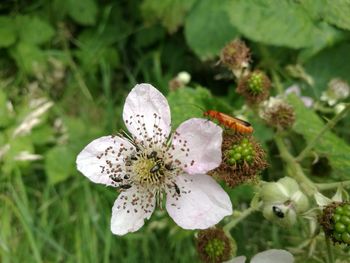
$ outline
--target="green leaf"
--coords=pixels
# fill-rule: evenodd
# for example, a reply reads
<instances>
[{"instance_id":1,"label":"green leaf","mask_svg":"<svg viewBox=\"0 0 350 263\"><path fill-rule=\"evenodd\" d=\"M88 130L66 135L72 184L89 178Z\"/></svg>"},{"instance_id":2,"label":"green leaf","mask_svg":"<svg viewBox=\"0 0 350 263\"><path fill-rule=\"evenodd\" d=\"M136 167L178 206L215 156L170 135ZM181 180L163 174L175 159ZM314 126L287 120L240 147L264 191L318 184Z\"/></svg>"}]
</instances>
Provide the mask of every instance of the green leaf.
<instances>
[{"instance_id":1,"label":"green leaf","mask_svg":"<svg viewBox=\"0 0 350 263\"><path fill-rule=\"evenodd\" d=\"M209 0L202 0L197 2L187 17L185 25L185 35L188 44L202 60L209 59L219 54L219 51L231 40L237 37L238 33L236 29L231 24L228 16L225 10L225 3L227 4L230 0L215 1Z\"/></svg>"},{"instance_id":2,"label":"green leaf","mask_svg":"<svg viewBox=\"0 0 350 263\"><path fill-rule=\"evenodd\" d=\"M93 25L97 22L96 21L98 10L98 8L95 1L93 0L66 0L67 2L67 7L68 13L73 20L82 25Z\"/></svg>"},{"instance_id":3,"label":"green leaf","mask_svg":"<svg viewBox=\"0 0 350 263\"><path fill-rule=\"evenodd\" d=\"M35 75L35 73L39 71L41 72L46 68L47 64L47 57L45 53L39 48L35 45L22 42L20 42L10 50L11 57L12 56L15 60L17 65L21 70L30 75Z\"/></svg>"},{"instance_id":4,"label":"green leaf","mask_svg":"<svg viewBox=\"0 0 350 263\"><path fill-rule=\"evenodd\" d=\"M51 25L45 21L38 17L34 16L16 16L16 25L20 40L21 41L30 44L42 44L50 40L54 36L55 32Z\"/></svg>"},{"instance_id":5,"label":"green leaf","mask_svg":"<svg viewBox=\"0 0 350 263\"><path fill-rule=\"evenodd\" d=\"M305 64L305 68L307 73L312 76L315 82L315 92L319 97L322 91L326 89L329 81L333 78L340 78L345 80L350 83L350 63L343 63L350 60L350 43L343 43L332 48L324 50L315 56L311 59Z\"/></svg>"},{"instance_id":6,"label":"green leaf","mask_svg":"<svg viewBox=\"0 0 350 263\"><path fill-rule=\"evenodd\" d=\"M60 182L66 179L71 175L72 175L75 169L75 156L73 152L66 146L56 146L48 151L45 158L45 170L47 174L48 178L50 184L55 184Z\"/></svg>"},{"instance_id":7,"label":"green leaf","mask_svg":"<svg viewBox=\"0 0 350 263\"><path fill-rule=\"evenodd\" d=\"M301 48L315 46L323 46L335 41L339 34L339 32L325 23L319 23L313 20L303 6L296 1L257 0L232 0L227 6L227 10L232 23L244 36L252 40L268 44L293 48Z\"/></svg>"},{"instance_id":8,"label":"green leaf","mask_svg":"<svg viewBox=\"0 0 350 263\"><path fill-rule=\"evenodd\" d=\"M318 1L310 0L305 0L300 2L304 7L316 17L324 19L327 23L333 24L340 28L350 30L350 0L316 0Z\"/></svg>"},{"instance_id":9,"label":"green leaf","mask_svg":"<svg viewBox=\"0 0 350 263\"><path fill-rule=\"evenodd\" d=\"M161 20L162 25L167 28L170 33L175 32L184 22L185 16L188 11L192 6L196 0L165 0L161 1L155 0L145 0L142 4L141 8L144 18L148 22L155 22L156 19Z\"/></svg>"},{"instance_id":10,"label":"green leaf","mask_svg":"<svg viewBox=\"0 0 350 263\"><path fill-rule=\"evenodd\" d=\"M329 160L332 167L332 175L336 177L345 179L347 177L350 170L350 161L349 156L350 150L350 146L344 141L333 133L328 130L323 136L317 143L314 148L318 154L322 156L326 156ZM324 121L315 113L309 109L305 107L302 101L295 95L288 96L288 101L293 105L296 115L296 121L292 129L298 133L303 135L307 142L313 139L318 135L320 131L325 125Z\"/></svg>"},{"instance_id":11,"label":"green leaf","mask_svg":"<svg viewBox=\"0 0 350 263\"><path fill-rule=\"evenodd\" d=\"M199 87L195 89L185 87L172 92L170 92L167 97L171 110L172 127L175 129L184 121L191 118L196 117L203 117L203 112L206 108L207 100L211 98L210 92L206 89Z\"/></svg>"},{"instance_id":12,"label":"green leaf","mask_svg":"<svg viewBox=\"0 0 350 263\"><path fill-rule=\"evenodd\" d=\"M214 98L208 89L199 86L194 89L193 88L185 87L169 93L167 97L171 110L172 126L175 130L182 122L191 118L196 117L203 118L203 112L210 109L214 109L219 111L228 112L232 110L230 106L225 103L221 100Z\"/></svg>"},{"instance_id":13,"label":"green leaf","mask_svg":"<svg viewBox=\"0 0 350 263\"><path fill-rule=\"evenodd\" d=\"M14 112L11 112L9 109L7 104L8 102L7 96L5 92L4 91L0 89L0 128L3 128L8 126L14 119Z\"/></svg>"},{"instance_id":14,"label":"green leaf","mask_svg":"<svg viewBox=\"0 0 350 263\"><path fill-rule=\"evenodd\" d=\"M16 39L16 33L14 25L14 22L12 18L5 16L0 16L0 48L3 47L7 47L15 43Z\"/></svg>"}]
</instances>

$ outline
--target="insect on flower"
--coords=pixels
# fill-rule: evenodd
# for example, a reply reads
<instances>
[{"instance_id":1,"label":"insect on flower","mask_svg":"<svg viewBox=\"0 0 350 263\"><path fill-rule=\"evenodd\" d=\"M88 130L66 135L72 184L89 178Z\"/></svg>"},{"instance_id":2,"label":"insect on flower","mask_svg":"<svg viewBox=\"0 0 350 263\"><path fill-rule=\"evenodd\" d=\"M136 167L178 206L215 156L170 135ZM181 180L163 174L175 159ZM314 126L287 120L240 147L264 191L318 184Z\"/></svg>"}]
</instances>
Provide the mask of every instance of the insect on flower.
<instances>
[{"instance_id":1,"label":"insect on flower","mask_svg":"<svg viewBox=\"0 0 350 263\"><path fill-rule=\"evenodd\" d=\"M126 98L123 111L123 118L129 133L101 137L89 143L79 154L76 161L78 170L93 182L115 187L120 193L116 200L112 209L111 230L114 234L123 235L129 232L134 232L141 228L157 207L163 208L163 203L169 214L178 225L185 229L205 229L218 223L223 217L232 214L232 205L229 197L217 182L206 173L219 166L222 159L221 147L222 143L222 128L212 122L198 118L192 118L183 123L171 134L171 124L170 108L166 99L159 91L149 84L139 84L134 87Z\"/></svg>"},{"instance_id":2,"label":"insect on flower","mask_svg":"<svg viewBox=\"0 0 350 263\"><path fill-rule=\"evenodd\" d=\"M228 128L244 134L250 134L253 132L253 128L250 123L235 117L213 110L208 110L203 113L203 115L207 117L208 116L212 118L217 120L219 123Z\"/></svg>"}]
</instances>

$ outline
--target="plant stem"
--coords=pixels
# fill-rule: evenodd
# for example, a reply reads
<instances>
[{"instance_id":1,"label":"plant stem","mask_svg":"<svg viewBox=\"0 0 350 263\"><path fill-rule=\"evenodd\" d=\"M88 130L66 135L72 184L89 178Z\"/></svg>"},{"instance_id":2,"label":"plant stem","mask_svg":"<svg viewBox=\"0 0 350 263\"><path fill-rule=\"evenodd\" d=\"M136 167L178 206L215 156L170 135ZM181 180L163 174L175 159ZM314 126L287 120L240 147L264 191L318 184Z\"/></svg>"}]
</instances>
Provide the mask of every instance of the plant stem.
<instances>
[{"instance_id":1,"label":"plant stem","mask_svg":"<svg viewBox=\"0 0 350 263\"><path fill-rule=\"evenodd\" d=\"M281 157L286 163L288 168L289 176L295 179L300 185L304 190L306 194L310 195L310 196L316 193L317 191L316 185L305 175L300 165L296 160L290 153L284 143L282 138L278 133L275 137L275 141L280 153Z\"/></svg>"},{"instance_id":2,"label":"plant stem","mask_svg":"<svg viewBox=\"0 0 350 263\"><path fill-rule=\"evenodd\" d=\"M284 90L279 77L277 73L273 70L271 70L272 77L274 85L276 89L279 94L283 94L284 92Z\"/></svg>"},{"instance_id":3,"label":"plant stem","mask_svg":"<svg viewBox=\"0 0 350 263\"><path fill-rule=\"evenodd\" d=\"M253 212L257 210L259 208L254 207L250 207L243 211L242 211L240 215L236 218L232 220L227 224L223 227L223 230L227 232L230 232L231 229L235 227L238 223L247 217ZM258 207L260 207L262 204L262 202L261 202Z\"/></svg>"},{"instance_id":4,"label":"plant stem","mask_svg":"<svg viewBox=\"0 0 350 263\"><path fill-rule=\"evenodd\" d=\"M330 242L329 237L328 239L326 235L325 237L326 247L327 249L328 263L334 263L334 257L333 255L332 246Z\"/></svg>"},{"instance_id":5,"label":"plant stem","mask_svg":"<svg viewBox=\"0 0 350 263\"><path fill-rule=\"evenodd\" d=\"M323 191L321 190L328 190L336 188L339 186L348 187L350 187L350 180L348 180L346 181L330 183L326 183L316 184L316 186L319 190Z\"/></svg>"},{"instance_id":6,"label":"plant stem","mask_svg":"<svg viewBox=\"0 0 350 263\"><path fill-rule=\"evenodd\" d=\"M349 110L350 108L350 104L347 105L347 106L325 125L317 135L310 141L306 147L299 155L295 160L298 162L299 162L305 158L319 140L324 134L324 133L333 128L340 119L342 119Z\"/></svg>"}]
</instances>

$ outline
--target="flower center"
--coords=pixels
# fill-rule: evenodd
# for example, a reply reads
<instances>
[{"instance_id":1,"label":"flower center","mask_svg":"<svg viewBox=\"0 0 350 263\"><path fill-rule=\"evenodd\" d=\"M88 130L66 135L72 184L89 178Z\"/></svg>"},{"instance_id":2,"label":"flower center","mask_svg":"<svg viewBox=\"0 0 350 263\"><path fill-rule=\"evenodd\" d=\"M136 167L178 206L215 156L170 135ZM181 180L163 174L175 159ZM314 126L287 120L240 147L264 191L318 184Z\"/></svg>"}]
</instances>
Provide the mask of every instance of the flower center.
<instances>
[{"instance_id":1,"label":"flower center","mask_svg":"<svg viewBox=\"0 0 350 263\"><path fill-rule=\"evenodd\" d=\"M153 184L157 184L163 181L164 177L164 164L162 159L158 157L157 158L157 153L154 151L150 154L143 156L142 156L137 160L136 160L133 166L133 171L136 176L136 180L140 182L140 183Z\"/></svg>"},{"instance_id":2,"label":"flower center","mask_svg":"<svg viewBox=\"0 0 350 263\"><path fill-rule=\"evenodd\" d=\"M210 240L206 246L205 249L205 251L207 254L211 259L215 259L219 257L223 254L225 248L225 244L223 241L216 238Z\"/></svg>"}]
</instances>

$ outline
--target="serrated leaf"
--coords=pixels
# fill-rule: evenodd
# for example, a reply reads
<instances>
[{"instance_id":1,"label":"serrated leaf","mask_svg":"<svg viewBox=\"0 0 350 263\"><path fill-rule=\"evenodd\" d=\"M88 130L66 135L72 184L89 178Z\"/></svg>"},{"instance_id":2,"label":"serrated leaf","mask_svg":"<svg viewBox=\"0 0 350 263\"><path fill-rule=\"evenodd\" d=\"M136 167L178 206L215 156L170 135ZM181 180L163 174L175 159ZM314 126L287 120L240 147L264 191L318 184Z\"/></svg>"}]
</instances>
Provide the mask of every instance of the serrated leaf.
<instances>
[{"instance_id":1,"label":"serrated leaf","mask_svg":"<svg viewBox=\"0 0 350 263\"><path fill-rule=\"evenodd\" d=\"M14 22L12 18L5 16L0 16L0 48L3 47L7 47L15 43L16 39L16 33L14 25Z\"/></svg>"},{"instance_id":2,"label":"serrated leaf","mask_svg":"<svg viewBox=\"0 0 350 263\"><path fill-rule=\"evenodd\" d=\"M314 147L315 151L320 155L326 156L329 160L332 167L332 174L338 178L347 178L350 170L350 146L344 141L333 133L328 130L316 144ZM319 116L315 113L309 109L305 107L303 103L299 98L294 95L289 95L288 100L294 107L295 112L296 116L296 120L294 125L293 130L300 134L302 134L306 140L308 142L315 138L319 133L325 124Z\"/></svg>"},{"instance_id":3,"label":"serrated leaf","mask_svg":"<svg viewBox=\"0 0 350 263\"><path fill-rule=\"evenodd\" d=\"M30 44L41 44L46 42L50 40L54 36L55 32L51 25L47 22L38 17L34 16L16 16L16 26L18 33L20 41Z\"/></svg>"},{"instance_id":4,"label":"serrated leaf","mask_svg":"<svg viewBox=\"0 0 350 263\"><path fill-rule=\"evenodd\" d=\"M67 7L68 13L73 20L82 25L93 25L97 22L96 21L98 10L98 8L95 1L93 0L66 0L67 2Z\"/></svg>"},{"instance_id":5,"label":"serrated leaf","mask_svg":"<svg viewBox=\"0 0 350 263\"><path fill-rule=\"evenodd\" d=\"M246 37L252 40L268 44L293 48L297 48L310 47L315 45L322 46L333 41L338 37L339 33L338 31L324 23L319 23L313 20L303 6L296 1L257 0L236 0L230 2L227 6L227 11L233 25Z\"/></svg>"},{"instance_id":6,"label":"serrated leaf","mask_svg":"<svg viewBox=\"0 0 350 263\"><path fill-rule=\"evenodd\" d=\"M155 0L144 0L141 7L142 12L145 20L149 22L153 22L157 19L161 20L162 25L167 28L167 30L171 33L175 32L184 22L184 19L186 14L196 0L165 0L161 1Z\"/></svg>"},{"instance_id":7,"label":"serrated leaf","mask_svg":"<svg viewBox=\"0 0 350 263\"><path fill-rule=\"evenodd\" d=\"M238 32L231 24L227 13L225 10L225 6L230 0L217 1L207 0L201 0L196 3L187 17L185 25L185 34L187 42L197 55L203 60L212 58L220 53L218 52L231 40L238 36Z\"/></svg>"},{"instance_id":8,"label":"serrated leaf","mask_svg":"<svg viewBox=\"0 0 350 263\"><path fill-rule=\"evenodd\" d=\"M322 91L326 89L329 81L333 78L340 78L345 80L350 83L350 63L343 63L350 60L350 43L345 43L329 49L327 49L321 52L308 61L305 65L306 72L312 76L315 82L315 92L319 97Z\"/></svg>"},{"instance_id":9,"label":"serrated leaf","mask_svg":"<svg viewBox=\"0 0 350 263\"><path fill-rule=\"evenodd\" d=\"M71 175L72 175L75 168L75 156L73 152L66 146L56 146L48 151L45 158L45 170L50 184L55 184L60 182L66 179Z\"/></svg>"}]
</instances>

